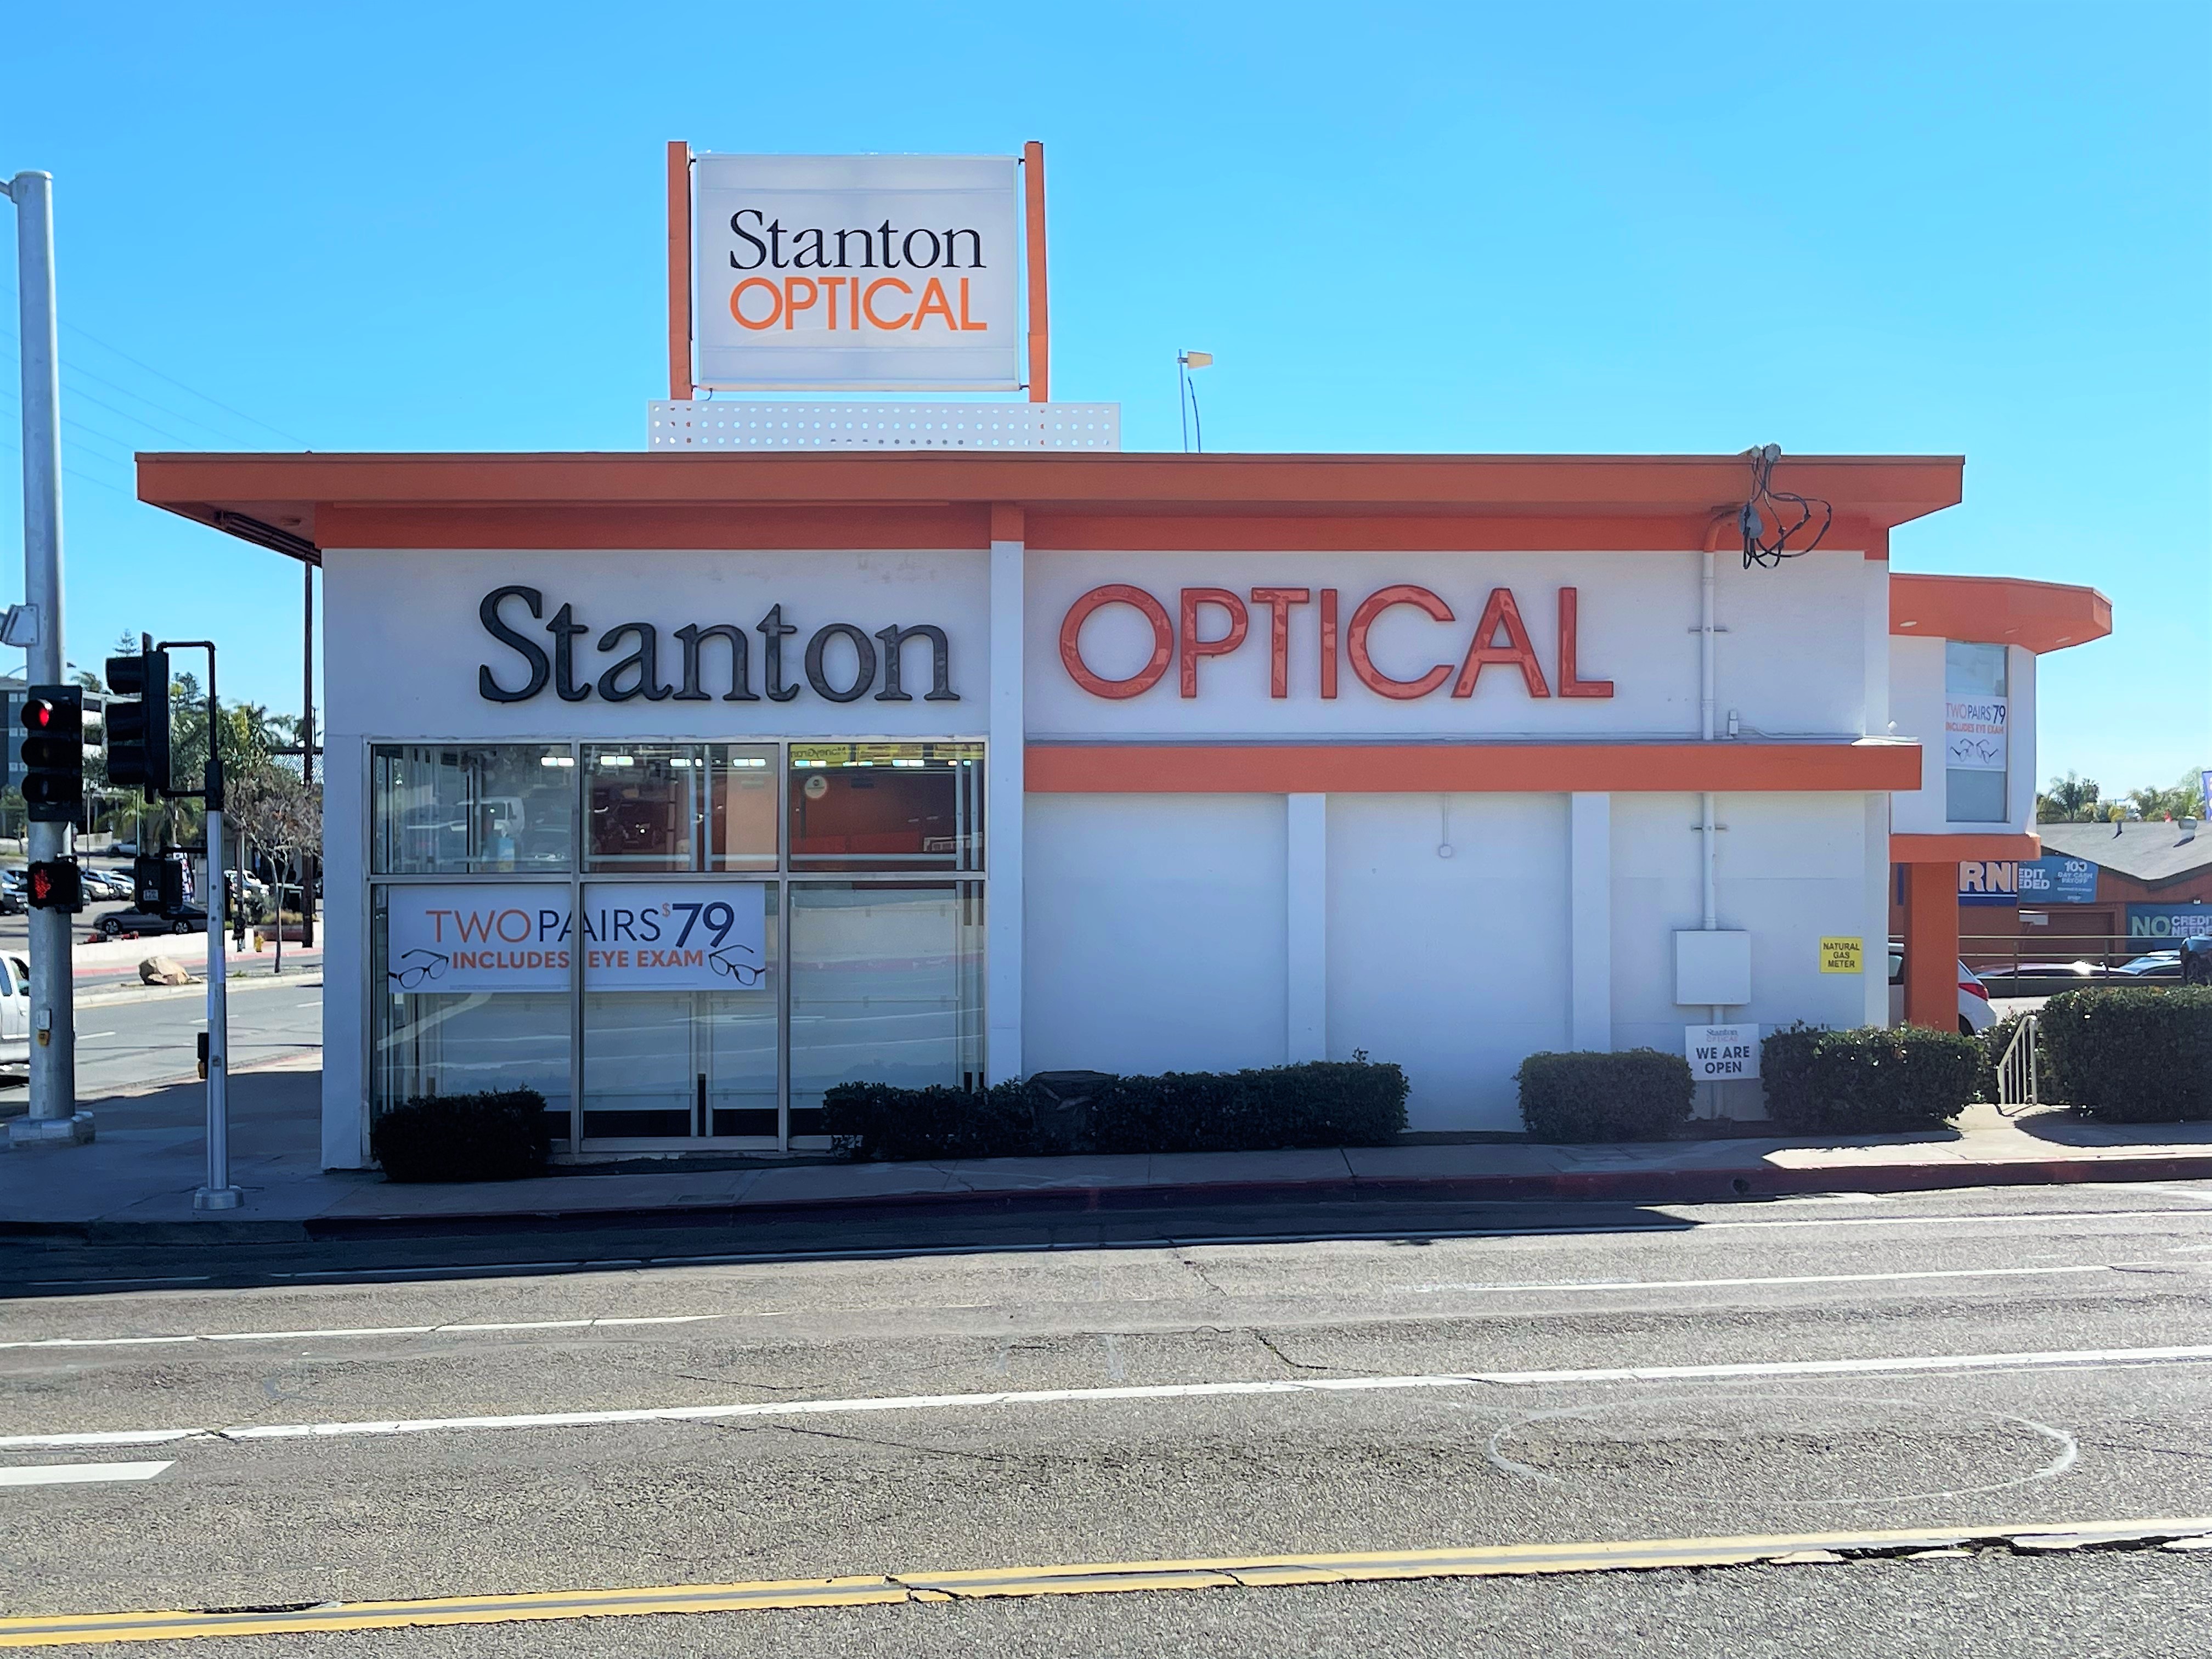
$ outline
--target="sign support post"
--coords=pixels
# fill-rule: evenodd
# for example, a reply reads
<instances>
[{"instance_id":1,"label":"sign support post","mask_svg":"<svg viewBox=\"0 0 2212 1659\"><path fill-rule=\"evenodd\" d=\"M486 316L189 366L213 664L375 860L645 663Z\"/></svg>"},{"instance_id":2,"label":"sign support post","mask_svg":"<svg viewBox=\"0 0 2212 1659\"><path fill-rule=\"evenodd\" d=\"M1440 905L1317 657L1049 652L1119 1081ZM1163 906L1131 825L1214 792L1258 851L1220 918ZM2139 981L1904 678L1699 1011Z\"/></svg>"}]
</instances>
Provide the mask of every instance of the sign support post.
<instances>
[{"instance_id":1,"label":"sign support post","mask_svg":"<svg viewBox=\"0 0 2212 1659\"><path fill-rule=\"evenodd\" d=\"M209 754L202 791L164 791L177 795L201 794L206 803L205 830L207 931L207 1029L204 1076L206 1083L206 1181L193 1194L195 1210L228 1210L241 1206L244 1193L230 1181L228 1131L227 964L223 933L228 892L224 848L224 786L220 752L219 707L216 697L216 647L212 641L163 641L159 649L204 648L209 657L207 701Z\"/></svg>"},{"instance_id":2,"label":"sign support post","mask_svg":"<svg viewBox=\"0 0 2212 1659\"><path fill-rule=\"evenodd\" d=\"M27 644L27 679L33 684L59 684L64 678L58 357L50 173L26 170L3 186L17 210L26 601L36 634ZM71 913L40 907L28 917L32 1015L28 1115L9 1125L9 1144L81 1143L93 1139L92 1116L76 1109ZM65 857L68 838L61 822L33 821L27 825L27 855L34 862Z\"/></svg>"}]
</instances>

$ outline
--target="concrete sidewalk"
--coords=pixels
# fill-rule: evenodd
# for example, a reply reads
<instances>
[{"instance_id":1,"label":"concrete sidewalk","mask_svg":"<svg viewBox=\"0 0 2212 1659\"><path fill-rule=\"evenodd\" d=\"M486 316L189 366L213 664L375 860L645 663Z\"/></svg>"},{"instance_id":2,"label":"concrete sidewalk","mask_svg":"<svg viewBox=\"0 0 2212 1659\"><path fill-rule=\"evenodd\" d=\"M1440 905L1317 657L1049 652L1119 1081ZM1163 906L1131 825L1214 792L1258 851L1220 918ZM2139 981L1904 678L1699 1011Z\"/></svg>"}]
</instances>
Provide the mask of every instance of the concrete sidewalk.
<instances>
[{"instance_id":1,"label":"concrete sidewalk","mask_svg":"<svg viewBox=\"0 0 2212 1659\"><path fill-rule=\"evenodd\" d=\"M2212 1123L2138 1126L2091 1124L2059 1108L2008 1120L1990 1107L1972 1107L1955 1132L1826 1139L1783 1137L1586 1146L1464 1145L884 1164L757 1159L738 1168L591 1173L588 1167L518 1182L411 1186L387 1183L378 1173L319 1169L317 1060L306 1057L233 1075L233 1179L247 1190L246 1208L217 1215L196 1214L190 1196L202 1177L201 1086L189 1081L92 1101L100 1131L92 1146L0 1153L0 1235L50 1234L119 1240L323 1238L380 1232L425 1232L500 1221L638 1214L763 1217L846 1206L1100 1210L1286 1198L1590 1199L1690 1201L1818 1191L1891 1191L2077 1182L2212 1179Z\"/></svg>"}]
</instances>

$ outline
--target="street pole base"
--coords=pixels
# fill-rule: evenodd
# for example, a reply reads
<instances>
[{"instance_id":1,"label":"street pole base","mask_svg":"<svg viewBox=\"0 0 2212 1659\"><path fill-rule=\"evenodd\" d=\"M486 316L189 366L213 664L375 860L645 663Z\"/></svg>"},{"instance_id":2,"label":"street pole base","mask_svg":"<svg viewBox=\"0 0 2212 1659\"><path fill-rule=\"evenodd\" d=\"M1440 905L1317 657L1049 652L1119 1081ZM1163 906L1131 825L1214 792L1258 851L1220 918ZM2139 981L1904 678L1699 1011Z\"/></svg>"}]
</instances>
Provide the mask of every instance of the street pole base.
<instances>
[{"instance_id":1,"label":"street pole base","mask_svg":"<svg viewBox=\"0 0 2212 1659\"><path fill-rule=\"evenodd\" d=\"M94 1115L88 1111L79 1111L66 1118L16 1118L9 1123L7 1139L10 1150L90 1144L94 1139Z\"/></svg>"},{"instance_id":2,"label":"street pole base","mask_svg":"<svg viewBox=\"0 0 2212 1659\"><path fill-rule=\"evenodd\" d=\"M193 1207L197 1210L228 1210L241 1207L243 1201L243 1190L236 1185L219 1188L204 1187L196 1190L193 1196Z\"/></svg>"}]
</instances>

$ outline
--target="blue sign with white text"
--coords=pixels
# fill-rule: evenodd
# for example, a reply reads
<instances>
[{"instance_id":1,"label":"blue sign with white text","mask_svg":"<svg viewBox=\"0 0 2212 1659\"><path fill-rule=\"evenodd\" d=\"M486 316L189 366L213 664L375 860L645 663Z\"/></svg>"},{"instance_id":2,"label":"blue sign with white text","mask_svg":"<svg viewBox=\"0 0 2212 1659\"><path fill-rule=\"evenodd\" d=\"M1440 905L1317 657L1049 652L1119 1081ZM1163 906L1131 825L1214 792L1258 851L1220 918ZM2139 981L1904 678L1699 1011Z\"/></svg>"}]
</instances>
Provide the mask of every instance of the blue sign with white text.
<instances>
[{"instance_id":1,"label":"blue sign with white text","mask_svg":"<svg viewBox=\"0 0 2212 1659\"><path fill-rule=\"evenodd\" d=\"M2048 854L2035 860L2021 862L2017 873L2017 890L2020 902L2025 904L2091 903L2097 898L2099 866L2092 860Z\"/></svg>"},{"instance_id":2,"label":"blue sign with white text","mask_svg":"<svg viewBox=\"0 0 2212 1659\"><path fill-rule=\"evenodd\" d=\"M2156 940L2161 942L2212 935L2212 904L2136 902L2127 905L2127 929L2130 941Z\"/></svg>"}]
</instances>

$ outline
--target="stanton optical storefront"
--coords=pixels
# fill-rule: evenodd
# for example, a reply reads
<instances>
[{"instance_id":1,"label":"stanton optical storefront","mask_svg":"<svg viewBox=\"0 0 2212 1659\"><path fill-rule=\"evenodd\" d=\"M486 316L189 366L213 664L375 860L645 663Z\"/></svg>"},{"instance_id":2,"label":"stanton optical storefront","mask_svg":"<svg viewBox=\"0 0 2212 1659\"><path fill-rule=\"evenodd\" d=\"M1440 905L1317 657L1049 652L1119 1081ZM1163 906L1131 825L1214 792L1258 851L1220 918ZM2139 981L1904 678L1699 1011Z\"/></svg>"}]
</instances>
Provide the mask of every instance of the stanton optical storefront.
<instances>
[{"instance_id":1,"label":"stanton optical storefront","mask_svg":"<svg viewBox=\"0 0 2212 1659\"><path fill-rule=\"evenodd\" d=\"M1889 529L1959 499L1954 459L1785 461L1790 488L1833 502L1835 526L1814 554L1747 570L1734 544L1743 459L650 453L550 455L146 456L144 498L322 562L327 590L325 1162L362 1165L373 1114L410 1096L523 1085L542 1091L568 1151L818 1145L823 1092L846 1079L960 1086L1048 1069L1224 1069L1364 1053L1406 1066L1417 1129L1516 1128L1514 1069L1532 1050L1650 1046L1680 1053L1687 1024L1884 1022L1892 861L1954 910L1956 860L2031 855L2034 654L2107 628L2087 590L1890 577ZM1978 637L2010 665L2005 799L1948 805L1945 682L1918 658ZM1756 1082L1716 1085L1703 1109L1756 1115ZM1939 939L1917 997L1955 996Z\"/></svg>"}]
</instances>

